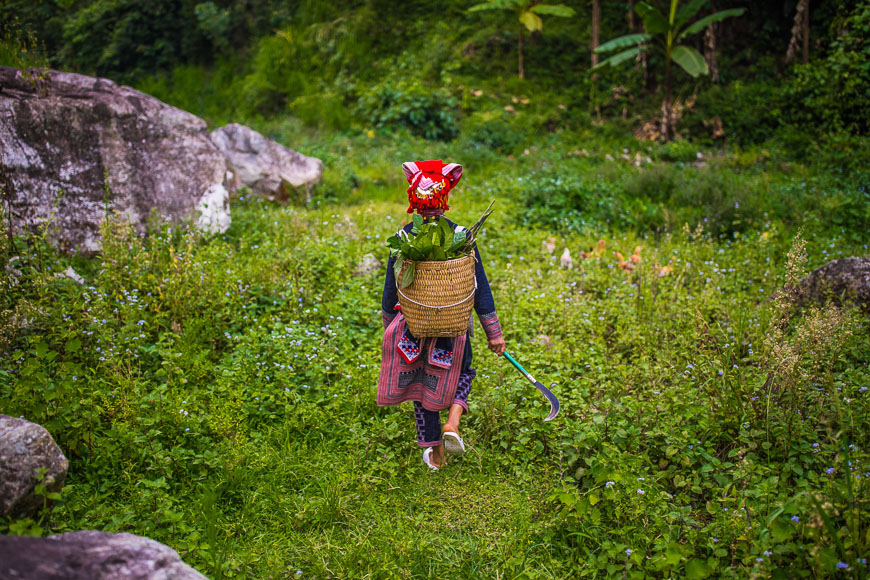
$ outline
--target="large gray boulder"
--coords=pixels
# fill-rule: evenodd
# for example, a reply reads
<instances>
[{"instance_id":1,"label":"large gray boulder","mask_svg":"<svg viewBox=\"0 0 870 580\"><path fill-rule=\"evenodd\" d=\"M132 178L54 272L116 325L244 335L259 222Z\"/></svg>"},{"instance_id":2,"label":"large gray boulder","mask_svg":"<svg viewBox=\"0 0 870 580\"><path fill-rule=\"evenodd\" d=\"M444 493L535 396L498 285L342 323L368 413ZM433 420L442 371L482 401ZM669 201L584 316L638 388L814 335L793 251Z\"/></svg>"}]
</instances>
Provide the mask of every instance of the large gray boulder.
<instances>
[{"instance_id":1,"label":"large gray boulder","mask_svg":"<svg viewBox=\"0 0 870 580\"><path fill-rule=\"evenodd\" d=\"M49 233L62 248L93 252L100 248L99 227L108 209L122 213L142 232L152 212L173 220L198 219L201 228L222 233L229 225L226 158L211 141L206 121L140 92L102 78L52 71L27 74L15 68L0 67L0 164L4 165L11 193L13 228L20 231L50 223Z\"/></svg>"},{"instance_id":2,"label":"large gray boulder","mask_svg":"<svg viewBox=\"0 0 870 580\"><path fill-rule=\"evenodd\" d=\"M210 137L215 145L226 155L230 168L238 180L237 185L244 185L250 188L254 194L273 200L284 202L296 200L309 202L311 187L320 181L322 173L322 163L319 159L305 156L266 138L259 133L245 126L233 123L213 131Z\"/></svg>"},{"instance_id":3,"label":"large gray boulder","mask_svg":"<svg viewBox=\"0 0 870 580\"><path fill-rule=\"evenodd\" d=\"M40 468L45 468L43 483L49 492L56 492L60 490L68 470L68 461L47 430L41 426L31 422L0 414L0 516L15 519L34 516L43 505L44 498L33 493L39 481L37 475Z\"/></svg>"},{"instance_id":4,"label":"large gray boulder","mask_svg":"<svg viewBox=\"0 0 870 580\"><path fill-rule=\"evenodd\" d=\"M207 580L204 576L182 561L177 552L165 545L150 539L126 533L114 534L96 531L78 531L45 538L29 537L0 537L0 578L20 580Z\"/></svg>"},{"instance_id":5,"label":"large gray boulder","mask_svg":"<svg viewBox=\"0 0 870 580\"><path fill-rule=\"evenodd\" d=\"M811 273L800 281L797 289L799 294L798 298L800 302L823 302L830 300L839 305L844 301L851 301L865 311L870 312L870 258L850 257L831 261Z\"/></svg>"}]
</instances>

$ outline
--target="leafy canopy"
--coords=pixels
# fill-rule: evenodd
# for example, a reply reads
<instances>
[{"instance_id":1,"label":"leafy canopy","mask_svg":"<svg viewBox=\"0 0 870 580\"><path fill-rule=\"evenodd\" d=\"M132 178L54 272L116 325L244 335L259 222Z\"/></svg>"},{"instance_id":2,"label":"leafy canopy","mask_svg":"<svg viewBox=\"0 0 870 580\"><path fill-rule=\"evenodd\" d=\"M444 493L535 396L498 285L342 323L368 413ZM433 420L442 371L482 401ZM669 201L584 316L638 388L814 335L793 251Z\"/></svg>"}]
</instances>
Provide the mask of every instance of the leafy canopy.
<instances>
[{"instance_id":1,"label":"leafy canopy","mask_svg":"<svg viewBox=\"0 0 870 580\"><path fill-rule=\"evenodd\" d=\"M575 9L562 4L555 5L538 3L528 0L489 0L491 1L472 6L468 12L474 12L488 10L507 10L514 11L517 15L518 20L529 32L542 31L544 26L540 15L563 17L571 17L575 15Z\"/></svg>"},{"instance_id":2,"label":"leafy canopy","mask_svg":"<svg viewBox=\"0 0 870 580\"><path fill-rule=\"evenodd\" d=\"M709 74L708 67L703 56L690 46L679 44L680 41L703 30L709 25L743 13L743 8L723 10L699 19L689 25L693 18L710 0L693 0L679 8L679 0L671 0L667 15L657 8L646 2L640 2L635 7L635 11L641 18L645 32L622 36L602 44L594 52L599 53L607 53L619 49L626 49L604 60L591 70L595 71L605 66L615 66L632 59L651 45L660 48L665 55L667 61L676 63L692 77Z\"/></svg>"}]
</instances>

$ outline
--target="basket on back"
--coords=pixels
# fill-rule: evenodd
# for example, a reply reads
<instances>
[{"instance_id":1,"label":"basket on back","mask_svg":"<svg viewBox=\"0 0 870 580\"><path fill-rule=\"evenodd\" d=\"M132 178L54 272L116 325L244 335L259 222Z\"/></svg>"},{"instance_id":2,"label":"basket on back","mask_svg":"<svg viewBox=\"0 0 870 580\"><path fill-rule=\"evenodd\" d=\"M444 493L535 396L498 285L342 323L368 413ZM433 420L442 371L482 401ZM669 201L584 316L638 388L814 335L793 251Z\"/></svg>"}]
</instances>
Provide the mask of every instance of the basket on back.
<instances>
[{"instance_id":1,"label":"basket on back","mask_svg":"<svg viewBox=\"0 0 870 580\"><path fill-rule=\"evenodd\" d=\"M474 254L460 258L444 261L427 261L411 262L406 260L402 267L402 272L413 263L416 269L412 283L405 288L398 287L398 299L410 331L416 337L457 337L467 332L476 290L475 259ZM401 272L397 279L402 279Z\"/></svg>"}]
</instances>

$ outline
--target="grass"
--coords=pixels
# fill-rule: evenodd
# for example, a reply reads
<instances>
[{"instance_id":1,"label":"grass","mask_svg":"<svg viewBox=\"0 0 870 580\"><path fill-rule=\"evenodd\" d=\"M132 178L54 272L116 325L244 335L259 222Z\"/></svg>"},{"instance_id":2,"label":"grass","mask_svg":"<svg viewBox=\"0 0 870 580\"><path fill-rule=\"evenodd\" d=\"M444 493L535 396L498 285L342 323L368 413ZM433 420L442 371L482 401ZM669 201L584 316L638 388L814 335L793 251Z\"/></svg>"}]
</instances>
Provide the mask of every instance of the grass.
<instances>
[{"instance_id":1,"label":"grass","mask_svg":"<svg viewBox=\"0 0 870 580\"><path fill-rule=\"evenodd\" d=\"M436 146L403 134L306 134L290 121L259 127L325 160L326 174L310 208L280 207L240 193L233 200L233 225L226 234L212 237L166 225L142 237L118 222L104 225L104 254L92 259L58 256L38 241L16 240L18 280L3 272L0 408L47 426L72 461L62 499L42 524L10 521L10 532L46 534L81 529L134 532L165 542L210 578L478 578L866 576L868 492L866 435L870 424L867 315L853 310L792 311L773 295L787 282L787 267L814 268L835 257L869 255L859 216L840 226L809 202L857 192L850 181L778 156L725 151L720 162L696 169L686 153L656 162L674 191L654 201L649 176L620 159L624 143L586 140L587 158L577 157L580 135L560 133L513 157L464 141ZM410 408L378 408L374 404L381 333L379 309L384 269L368 277L350 274L365 253L385 258L384 240L406 220L400 162L416 158L464 159L466 175L451 199L453 220L470 224L493 197L497 208L481 238L481 248L510 351L561 397L563 413L545 424L546 403L522 378L486 350L481 332L474 338L476 379L463 432L470 452L433 474L420 461ZM717 236L703 225L712 201L689 196L703 171L706 188L720 176L730 192L757 195L749 223L720 220ZM645 194L651 208L685 211L693 223L638 221L629 206ZM569 183L562 198L544 196L532 206L552 213L529 215L528 189L549 185L560 173ZM778 204L778 191L800 191L801 183L816 184L805 205ZM629 256L638 245L642 261L633 272L620 271L614 251ZM547 221L547 215L580 208L580 226ZM806 241L806 263L788 255L799 225ZM54 275L69 264L87 279L83 287ZM785 370L770 355L797 351L798 363ZM574 257L574 269L560 269L559 256L567 246ZM609 205L574 206L577 192ZM608 246L603 254L581 260L602 238ZM541 246L550 235L557 239L554 256Z\"/></svg>"}]
</instances>

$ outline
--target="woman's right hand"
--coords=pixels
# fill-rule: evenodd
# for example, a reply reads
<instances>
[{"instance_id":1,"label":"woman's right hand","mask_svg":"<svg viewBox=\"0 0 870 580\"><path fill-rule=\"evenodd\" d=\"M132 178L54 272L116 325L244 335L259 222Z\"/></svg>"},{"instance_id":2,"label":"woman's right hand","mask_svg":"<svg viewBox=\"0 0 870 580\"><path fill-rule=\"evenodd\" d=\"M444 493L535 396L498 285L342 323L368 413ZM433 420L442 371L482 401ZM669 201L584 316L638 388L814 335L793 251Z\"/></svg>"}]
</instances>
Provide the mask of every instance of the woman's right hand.
<instances>
[{"instance_id":1,"label":"woman's right hand","mask_svg":"<svg viewBox=\"0 0 870 580\"><path fill-rule=\"evenodd\" d=\"M488 340L488 344L491 351L498 355L503 355L505 348L505 342L503 336L499 336Z\"/></svg>"}]
</instances>

